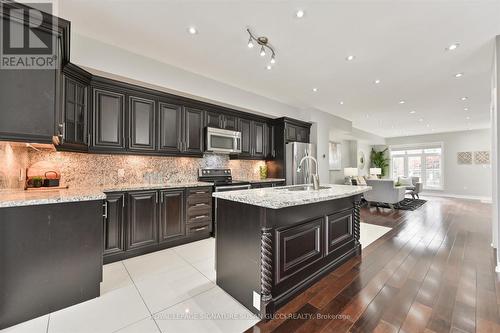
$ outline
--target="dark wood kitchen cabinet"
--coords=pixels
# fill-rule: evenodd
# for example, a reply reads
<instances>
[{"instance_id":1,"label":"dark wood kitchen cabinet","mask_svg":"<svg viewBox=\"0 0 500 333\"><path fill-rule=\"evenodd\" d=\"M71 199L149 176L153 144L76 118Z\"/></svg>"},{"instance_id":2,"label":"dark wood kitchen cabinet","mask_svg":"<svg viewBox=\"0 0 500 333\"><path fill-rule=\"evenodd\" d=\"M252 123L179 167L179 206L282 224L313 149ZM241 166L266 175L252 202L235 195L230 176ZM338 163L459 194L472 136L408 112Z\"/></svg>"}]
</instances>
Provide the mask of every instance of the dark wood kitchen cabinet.
<instances>
[{"instance_id":1,"label":"dark wood kitchen cabinet","mask_svg":"<svg viewBox=\"0 0 500 333\"><path fill-rule=\"evenodd\" d=\"M57 147L58 150L63 150L88 151L89 132L88 125L89 120L88 109L89 91L91 74L69 63L63 70L63 86L62 93L63 97L62 108L62 113L58 126L60 143Z\"/></svg>"},{"instance_id":2,"label":"dark wood kitchen cabinet","mask_svg":"<svg viewBox=\"0 0 500 333\"><path fill-rule=\"evenodd\" d=\"M204 147L203 128L203 111L201 110L189 107L184 107L184 123L183 130L184 128L183 143L183 152L190 153L199 154L203 154Z\"/></svg>"},{"instance_id":3,"label":"dark wood kitchen cabinet","mask_svg":"<svg viewBox=\"0 0 500 333\"><path fill-rule=\"evenodd\" d=\"M182 106L169 103L159 102L159 119L158 123L159 143L158 149L160 152L171 153L180 153L182 148L182 137L183 133L182 129L183 117L183 110Z\"/></svg>"},{"instance_id":4,"label":"dark wood kitchen cabinet","mask_svg":"<svg viewBox=\"0 0 500 333\"><path fill-rule=\"evenodd\" d=\"M241 159L265 159L267 152L268 148L267 135L267 124L264 122L242 118L240 118L238 127L241 134L241 152L236 156Z\"/></svg>"},{"instance_id":5,"label":"dark wood kitchen cabinet","mask_svg":"<svg viewBox=\"0 0 500 333\"><path fill-rule=\"evenodd\" d=\"M132 250L156 245L158 241L158 223L157 219L158 203L158 191L154 190L155 191L146 191L128 192L128 220L127 233L127 250Z\"/></svg>"},{"instance_id":6,"label":"dark wood kitchen cabinet","mask_svg":"<svg viewBox=\"0 0 500 333\"><path fill-rule=\"evenodd\" d=\"M118 253L119 254L125 251L125 229L124 231L125 223L125 193L119 192L108 193L105 204L104 225L104 256L110 256Z\"/></svg>"},{"instance_id":7,"label":"dark wood kitchen cabinet","mask_svg":"<svg viewBox=\"0 0 500 333\"><path fill-rule=\"evenodd\" d=\"M94 88L93 91L93 139L92 146L97 149L112 150L122 150L126 148L125 135L125 94Z\"/></svg>"},{"instance_id":8,"label":"dark wood kitchen cabinet","mask_svg":"<svg viewBox=\"0 0 500 333\"><path fill-rule=\"evenodd\" d=\"M267 129L267 125L263 122L256 121L252 121L251 134L252 138L251 142L253 145L253 152L252 156L256 158L265 159L267 152L267 146L268 146L266 133Z\"/></svg>"},{"instance_id":9,"label":"dark wood kitchen cabinet","mask_svg":"<svg viewBox=\"0 0 500 333\"><path fill-rule=\"evenodd\" d=\"M219 128L236 131L238 127L238 120L236 116L216 111L205 111L205 127L212 127Z\"/></svg>"},{"instance_id":10,"label":"dark wood kitchen cabinet","mask_svg":"<svg viewBox=\"0 0 500 333\"><path fill-rule=\"evenodd\" d=\"M285 125L285 138L287 142L300 142L309 143L310 139L310 127L297 125L286 122Z\"/></svg>"},{"instance_id":11,"label":"dark wood kitchen cabinet","mask_svg":"<svg viewBox=\"0 0 500 333\"><path fill-rule=\"evenodd\" d=\"M168 242L182 238L186 236L186 224L184 214L184 190L169 190L167 191L160 191L159 222L159 236L160 234L159 242L162 243Z\"/></svg>"},{"instance_id":12,"label":"dark wood kitchen cabinet","mask_svg":"<svg viewBox=\"0 0 500 333\"><path fill-rule=\"evenodd\" d=\"M133 96L129 96L128 106L129 124L129 134L128 132L129 142L128 147L130 150L149 151L155 150L155 140L156 128L155 124L156 120L156 104L155 100Z\"/></svg>"},{"instance_id":13,"label":"dark wood kitchen cabinet","mask_svg":"<svg viewBox=\"0 0 500 333\"><path fill-rule=\"evenodd\" d=\"M211 187L197 187L123 192L108 192L104 212L105 217L103 229L104 237L104 264L183 244L209 237L212 229L212 208ZM206 217L201 220L200 216Z\"/></svg>"}]
</instances>

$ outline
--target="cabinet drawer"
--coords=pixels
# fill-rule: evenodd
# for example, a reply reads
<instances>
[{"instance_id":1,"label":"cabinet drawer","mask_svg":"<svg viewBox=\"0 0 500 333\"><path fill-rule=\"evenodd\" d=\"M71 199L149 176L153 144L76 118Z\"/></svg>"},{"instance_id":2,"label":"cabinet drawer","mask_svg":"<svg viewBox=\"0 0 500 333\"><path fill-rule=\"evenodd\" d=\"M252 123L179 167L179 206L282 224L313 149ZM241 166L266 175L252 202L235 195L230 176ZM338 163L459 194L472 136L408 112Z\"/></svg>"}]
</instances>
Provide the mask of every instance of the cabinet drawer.
<instances>
[{"instance_id":1,"label":"cabinet drawer","mask_svg":"<svg viewBox=\"0 0 500 333\"><path fill-rule=\"evenodd\" d=\"M211 232L211 222L202 222L200 223L192 224L188 226L188 234L204 233Z\"/></svg>"},{"instance_id":2,"label":"cabinet drawer","mask_svg":"<svg viewBox=\"0 0 500 333\"><path fill-rule=\"evenodd\" d=\"M194 195L190 195L187 200L187 205L188 207L192 207L198 205L211 205L212 201L212 197L210 195L198 194Z\"/></svg>"},{"instance_id":3,"label":"cabinet drawer","mask_svg":"<svg viewBox=\"0 0 500 333\"><path fill-rule=\"evenodd\" d=\"M211 205L209 205L205 203L197 203L197 204L190 206L188 204L187 213L188 219L195 216L206 214L204 215L210 214L212 210Z\"/></svg>"},{"instance_id":4,"label":"cabinet drawer","mask_svg":"<svg viewBox=\"0 0 500 333\"><path fill-rule=\"evenodd\" d=\"M202 212L194 214L190 216L188 216L188 220L187 222L188 224L197 223L202 223L200 222L207 223L211 223L212 221L211 211L204 211L206 212Z\"/></svg>"},{"instance_id":5,"label":"cabinet drawer","mask_svg":"<svg viewBox=\"0 0 500 333\"><path fill-rule=\"evenodd\" d=\"M211 188L205 188L187 189L188 205L199 203L210 203L212 199L211 194L212 193Z\"/></svg>"}]
</instances>

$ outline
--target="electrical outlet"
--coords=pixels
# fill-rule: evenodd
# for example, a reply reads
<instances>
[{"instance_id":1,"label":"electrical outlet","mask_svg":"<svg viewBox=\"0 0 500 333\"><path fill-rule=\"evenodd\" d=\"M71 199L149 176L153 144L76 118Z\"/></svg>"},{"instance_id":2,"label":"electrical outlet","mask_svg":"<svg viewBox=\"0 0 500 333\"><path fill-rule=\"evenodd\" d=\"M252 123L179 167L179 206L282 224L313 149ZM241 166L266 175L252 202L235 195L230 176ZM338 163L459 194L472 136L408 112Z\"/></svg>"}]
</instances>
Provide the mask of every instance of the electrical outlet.
<instances>
[{"instance_id":1,"label":"electrical outlet","mask_svg":"<svg viewBox=\"0 0 500 333\"><path fill-rule=\"evenodd\" d=\"M124 169L118 169L117 173L119 178L123 178L125 176L125 172Z\"/></svg>"}]
</instances>

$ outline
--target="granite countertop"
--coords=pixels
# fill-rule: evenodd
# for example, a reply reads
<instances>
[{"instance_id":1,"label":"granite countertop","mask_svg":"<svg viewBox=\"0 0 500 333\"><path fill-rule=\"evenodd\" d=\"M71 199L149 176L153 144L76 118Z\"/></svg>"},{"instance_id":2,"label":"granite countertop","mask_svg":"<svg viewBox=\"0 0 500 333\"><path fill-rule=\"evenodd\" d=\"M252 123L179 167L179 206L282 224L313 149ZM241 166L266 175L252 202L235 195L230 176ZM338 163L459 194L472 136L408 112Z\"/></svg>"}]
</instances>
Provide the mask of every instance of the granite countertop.
<instances>
[{"instance_id":1,"label":"granite countertop","mask_svg":"<svg viewBox=\"0 0 500 333\"><path fill-rule=\"evenodd\" d=\"M288 188L295 187L304 185L299 185L279 187L222 192L212 193L213 197L267 208L274 209L279 209L293 206L302 205L347 197L363 193L372 189L368 186L337 185L329 184L321 184L328 189L323 189L316 191L289 191Z\"/></svg>"},{"instance_id":2,"label":"granite countertop","mask_svg":"<svg viewBox=\"0 0 500 333\"><path fill-rule=\"evenodd\" d=\"M98 188L75 188L34 191L16 190L8 190L0 191L0 208L7 207L14 207L35 205L52 204L70 202L101 200L106 199L105 192L130 191L137 190L160 189L168 189L192 187L212 186L212 183L202 182L188 182L184 183L171 183L151 184L147 183L141 184L125 184L105 186Z\"/></svg>"},{"instance_id":3,"label":"granite countertop","mask_svg":"<svg viewBox=\"0 0 500 333\"><path fill-rule=\"evenodd\" d=\"M236 179L234 180L241 181L246 181L252 183L258 183L275 182L282 182L286 181L286 179L278 178L268 178L264 179Z\"/></svg>"}]
</instances>

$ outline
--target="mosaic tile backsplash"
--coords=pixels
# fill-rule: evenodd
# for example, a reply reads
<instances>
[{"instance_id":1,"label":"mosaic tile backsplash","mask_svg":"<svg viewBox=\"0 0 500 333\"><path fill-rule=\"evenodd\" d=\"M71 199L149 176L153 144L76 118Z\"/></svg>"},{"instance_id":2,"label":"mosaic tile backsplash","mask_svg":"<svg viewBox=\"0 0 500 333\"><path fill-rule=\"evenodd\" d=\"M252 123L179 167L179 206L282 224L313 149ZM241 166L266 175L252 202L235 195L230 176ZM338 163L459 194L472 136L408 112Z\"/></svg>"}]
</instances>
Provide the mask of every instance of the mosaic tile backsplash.
<instances>
[{"instance_id":1,"label":"mosaic tile backsplash","mask_svg":"<svg viewBox=\"0 0 500 333\"><path fill-rule=\"evenodd\" d=\"M67 185L71 187L96 187L112 185L171 182L186 182L197 181L198 168L230 168L233 172L233 179L259 179L259 166L265 165L264 161L230 160L227 155L205 154L203 158L169 157L130 155L117 155L59 152L44 150L39 151L29 148L12 147L8 144L0 144L0 189L22 188L25 182L19 180L20 169L41 165L43 169L52 169L61 173L61 185Z\"/></svg>"}]
</instances>

